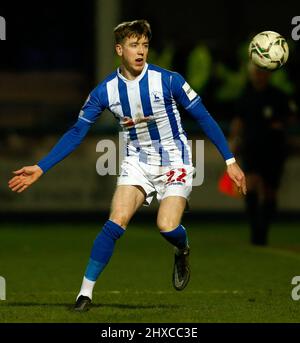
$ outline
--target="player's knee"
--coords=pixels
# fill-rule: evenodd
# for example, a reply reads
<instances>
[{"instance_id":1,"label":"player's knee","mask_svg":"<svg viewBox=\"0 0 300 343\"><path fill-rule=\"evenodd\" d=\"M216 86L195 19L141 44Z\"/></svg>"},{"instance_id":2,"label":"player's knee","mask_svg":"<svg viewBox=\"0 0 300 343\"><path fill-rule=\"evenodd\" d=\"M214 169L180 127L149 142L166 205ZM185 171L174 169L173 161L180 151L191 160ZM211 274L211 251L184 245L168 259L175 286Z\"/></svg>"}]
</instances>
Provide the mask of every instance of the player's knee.
<instances>
[{"instance_id":1,"label":"player's knee","mask_svg":"<svg viewBox=\"0 0 300 343\"><path fill-rule=\"evenodd\" d=\"M126 228L128 224L129 220L128 216L126 214L122 213L117 213L119 214L112 213L109 219L120 226L124 228Z\"/></svg>"},{"instance_id":2,"label":"player's knee","mask_svg":"<svg viewBox=\"0 0 300 343\"><path fill-rule=\"evenodd\" d=\"M171 218L158 218L157 221L157 225L160 231L171 231L175 229L175 228L180 224L176 222Z\"/></svg>"}]
</instances>

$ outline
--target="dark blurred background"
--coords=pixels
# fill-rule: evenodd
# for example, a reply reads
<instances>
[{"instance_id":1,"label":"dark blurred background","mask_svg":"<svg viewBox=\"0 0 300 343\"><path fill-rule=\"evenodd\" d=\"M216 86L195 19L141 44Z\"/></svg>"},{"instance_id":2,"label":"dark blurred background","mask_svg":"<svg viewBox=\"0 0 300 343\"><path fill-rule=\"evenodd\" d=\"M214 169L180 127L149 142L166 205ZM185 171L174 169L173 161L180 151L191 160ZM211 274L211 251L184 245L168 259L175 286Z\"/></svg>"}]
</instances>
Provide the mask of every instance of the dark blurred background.
<instances>
[{"instance_id":1,"label":"dark blurred background","mask_svg":"<svg viewBox=\"0 0 300 343\"><path fill-rule=\"evenodd\" d=\"M292 18L300 14L300 5L293 0L283 2L265 1L219 1L197 2L151 1L93 0L95 1L57 2L0 2L0 15L6 19L6 41L1 41L0 71L0 211L2 218L22 218L52 213L50 218L77 213L79 218L107 213L116 181L116 176L99 176L96 172L96 163L101 154L95 150L100 139L112 139L117 142L119 129L109 113L104 113L83 143L73 154L54 168L28 191L21 195L12 193L6 185L12 171L26 165L33 165L46 154L59 138L76 120L80 109L91 89L118 65L114 54L112 29L121 21L146 18L152 26L153 36L149 61L166 68L180 72L200 95L209 111L220 124L227 136L235 110L235 104L247 80L247 48L250 40L256 33L266 30L278 31L287 39L290 49L290 55L287 65L272 74L272 83L294 100L295 112L299 103L300 83L300 41L291 40ZM218 192L217 183L224 169L224 163L216 150L209 141L205 140L205 176L203 185L194 188L191 203L191 212L212 215L219 213L224 216L243 215L243 200L229 198ZM280 190L279 203L280 213L290 218L298 217L300 213L299 193L300 189L300 128L298 120L289 131L290 152ZM190 139L205 138L200 130L183 111L183 122ZM142 208L141 214L150 213L156 209L157 204L149 208Z\"/></svg>"}]
</instances>

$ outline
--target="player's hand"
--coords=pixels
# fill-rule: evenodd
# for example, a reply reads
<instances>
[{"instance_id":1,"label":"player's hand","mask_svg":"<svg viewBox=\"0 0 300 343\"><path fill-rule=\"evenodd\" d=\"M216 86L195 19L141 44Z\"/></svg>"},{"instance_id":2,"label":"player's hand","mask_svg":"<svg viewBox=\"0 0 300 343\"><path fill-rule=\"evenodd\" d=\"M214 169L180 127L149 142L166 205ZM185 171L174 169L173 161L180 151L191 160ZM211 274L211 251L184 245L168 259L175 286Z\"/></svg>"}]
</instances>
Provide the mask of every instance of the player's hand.
<instances>
[{"instance_id":1,"label":"player's hand","mask_svg":"<svg viewBox=\"0 0 300 343\"><path fill-rule=\"evenodd\" d=\"M11 190L15 192L20 193L27 189L30 185L37 181L43 173L42 169L37 165L33 165L35 166L26 166L16 171L13 171L14 177L13 177L9 180L8 185Z\"/></svg>"},{"instance_id":2,"label":"player's hand","mask_svg":"<svg viewBox=\"0 0 300 343\"><path fill-rule=\"evenodd\" d=\"M242 194L246 195L247 191L246 183L246 179L244 174L243 172L237 163L236 162L227 166L227 172L229 176L235 183L237 187L240 194Z\"/></svg>"}]
</instances>

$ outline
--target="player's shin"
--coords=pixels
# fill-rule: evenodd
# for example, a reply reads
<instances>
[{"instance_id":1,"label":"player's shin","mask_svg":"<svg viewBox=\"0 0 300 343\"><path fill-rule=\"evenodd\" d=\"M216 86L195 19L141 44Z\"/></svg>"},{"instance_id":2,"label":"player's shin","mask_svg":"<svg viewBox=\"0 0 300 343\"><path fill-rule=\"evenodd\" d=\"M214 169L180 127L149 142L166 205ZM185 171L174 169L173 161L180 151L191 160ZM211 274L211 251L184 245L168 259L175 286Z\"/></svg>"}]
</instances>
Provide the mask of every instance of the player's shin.
<instances>
[{"instance_id":1,"label":"player's shin","mask_svg":"<svg viewBox=\"0 0 300 343\"><path fill-rule=\"evenodd\" d=\"M180 225L174 229L170 231L160 231L161 234L166 240L179 249L182 249L188 246L188 240L187 233L185 229L182 225Z\"/></svg>"},{"instance_id":2,"label":"player's shin","mask_svg":"<svg viewBox=\"0 0 300 343\"><path fill-rule=\"evenodd\" d=\"M110 220L108 220L104 225L102 229L95 239L91 252L87 267L85 273L80 291L77 298L81 295L87 296L92 300L92 295L93 289L97 279L105 267L108 263L113 253L114 248L116 240L120 238L125 231L122 227Z\"/></svg>"},{"instance_id":3,"label":"player's shin","mask_svg":"<svg viewBox=\"0 0 300 343\"><path fill-rule=\"evenodd\" d=\"M179 291L183 290L187 285L189 281L190 277L189 255L190 251L187 235L185 228L180 224L178 227L171 231L161 231L162 236L173 245L175 246L174 251L175 251L174 260L174 264L173 271L172 280L174 288Z\"/></svg>"}]
</instances>

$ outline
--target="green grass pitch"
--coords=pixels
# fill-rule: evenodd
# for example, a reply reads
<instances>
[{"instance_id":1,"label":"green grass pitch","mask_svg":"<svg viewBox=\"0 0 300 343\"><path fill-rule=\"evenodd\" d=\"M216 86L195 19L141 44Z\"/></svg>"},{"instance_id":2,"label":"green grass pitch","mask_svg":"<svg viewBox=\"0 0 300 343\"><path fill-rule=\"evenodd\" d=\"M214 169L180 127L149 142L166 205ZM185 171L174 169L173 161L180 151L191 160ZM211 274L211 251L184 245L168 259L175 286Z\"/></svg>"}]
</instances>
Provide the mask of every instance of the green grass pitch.
<instances>
[{"instance_id":1,"label":"green grass pitch","mask_svg":"<svg viewBox=\"0 0 300 343\"><path fill-rule=\"evenodd\" d=\"M291 281L295 275L300 275L300 232L298 224L275 224L271 231L269 247L261 248L251 246L248 242L248 230L244 223L212 223L202 222L199 214L199 224L183 222L188 229L191 248L191 280L187 288L181 292L173 290L171 280L173 261L173 250L170 244L161 237L154 223L144 224L132 223L125 234L117 244L112 260L99 279L95 289L93 306L88 313L74 313L71 309L80 286L92 243L102 224L87 224L4 224L0 229L0 275L6 278L7 286L7 300L0 302L0 323L26 322L30 323L67 322L128 323L233 322L299 322L300 314L300 301L293 301L291 297L292 286Z\"/></svg>"}]
</instances>

